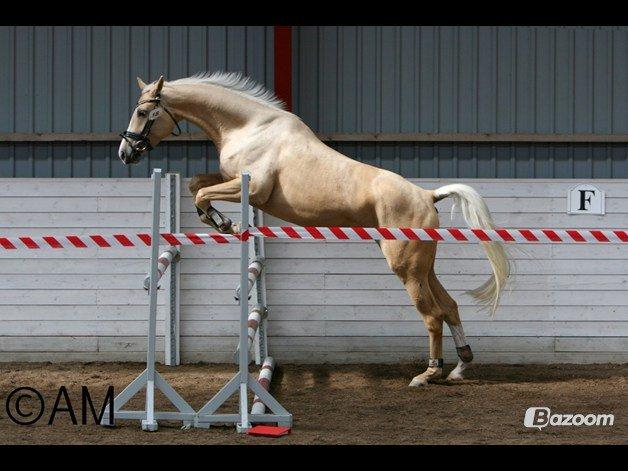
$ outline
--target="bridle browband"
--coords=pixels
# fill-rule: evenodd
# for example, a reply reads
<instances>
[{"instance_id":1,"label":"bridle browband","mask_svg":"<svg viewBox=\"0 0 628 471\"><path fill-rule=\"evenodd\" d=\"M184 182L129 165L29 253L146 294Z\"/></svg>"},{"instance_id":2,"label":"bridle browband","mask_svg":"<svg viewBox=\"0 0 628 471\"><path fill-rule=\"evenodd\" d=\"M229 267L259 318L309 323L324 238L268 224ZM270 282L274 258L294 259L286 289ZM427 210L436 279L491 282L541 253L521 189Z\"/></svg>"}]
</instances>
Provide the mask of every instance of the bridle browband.
<instances>
[{"instance_id":1,"label":"bridle browband","mask_svg":"<svg viewBox=\"0 0 628 471\"><path fill-rule=\"evenodd\" d=\"M148 118L141 132L140 133L136 133L126 130L119 135L131 146L134 154L140 154L146 151L152 150L152 146L149 141L148 136L155 120L160 116L162 108L167 113L177 128L177 134L173 130L172 135L177 136L181 135L181 129L178 123L174 118L171 113L161 102L161 96L158 95L154 98L141 101L137 104L134 110L141 105L147 103L155 103L156 105L154 109L148 114Z\"/></svg>"}]
</instances>

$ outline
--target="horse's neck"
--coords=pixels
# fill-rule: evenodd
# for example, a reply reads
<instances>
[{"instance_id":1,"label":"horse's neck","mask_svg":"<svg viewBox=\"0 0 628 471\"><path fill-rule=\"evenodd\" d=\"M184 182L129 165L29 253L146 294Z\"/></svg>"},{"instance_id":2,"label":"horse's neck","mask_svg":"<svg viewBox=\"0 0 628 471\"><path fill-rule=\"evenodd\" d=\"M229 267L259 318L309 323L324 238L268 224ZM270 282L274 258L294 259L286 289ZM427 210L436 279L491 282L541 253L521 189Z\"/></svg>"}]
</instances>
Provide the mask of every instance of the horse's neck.
<instances>
[{"instance_id":1,"label":"horse's neck","mask_svg":"<svg viewBox=\"0 0 628 471\"><path fill-rule=\"evenodd\" d=\"M259 110L259 105L255 104L233 92L218 86L206 85L188 85L166 86L162 94L167 105L177 116L194 124L203 130L214 143L219 152L232 131L244 126L254 118Z\"/></svg>"}]
</instances>

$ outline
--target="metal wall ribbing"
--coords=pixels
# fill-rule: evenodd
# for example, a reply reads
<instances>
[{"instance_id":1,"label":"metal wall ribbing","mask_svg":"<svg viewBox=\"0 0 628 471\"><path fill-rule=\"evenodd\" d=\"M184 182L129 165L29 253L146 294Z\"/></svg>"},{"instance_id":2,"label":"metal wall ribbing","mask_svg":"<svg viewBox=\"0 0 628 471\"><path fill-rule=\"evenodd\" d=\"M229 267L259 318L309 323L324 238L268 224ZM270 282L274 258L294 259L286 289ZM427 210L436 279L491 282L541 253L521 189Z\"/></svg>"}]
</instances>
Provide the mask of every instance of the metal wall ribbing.
<instances>
[{"instance_id":1,"label":"metal wall ribbing","mask_svg":"<svg viewBox=\"0 0 628 471\"><path fill-rule=\"evenodd\" d=\"M132 107L139 95L135 77L140 76L145 80L155 80L162 73L169 79L184 77L200 71L211 70L241 71L269 86L273 87L273 70L272 27L255 26L17 26L0 26L0 133L85 133L118 132L126 128ZM122 167L116 156L117 143L0 143L0 176L80 177L147 176L151 166L192 174L213 167L205 159L213 151L211 143L171 143L160 146L140 167ZM197 130L185 124L184 132Z\"/></svg>"},{"instance_id":2,"label":"metal wall ribbing","mask_svg":"<svg viewBox=\"0 0 628 471\"><path fill-rule=\"evenodd\" d=\"M628 27L482 27L306 26L293 28L293 83L295 112L318 133L459 133L628 134ZM241 71L273 87L273 27L85 26L0 26L0 133L84 133L117 132L125 128L138 93L135 75L151 81L163 73L168 78L182 77L203 69ZM339 142L331 145L357 159L393 170L409 177L628 178L628 146L624 143L422 143L400 142L375 143ZM117 142L0 143L0 177L145 177L155 165L187 176L217 169L215 152L210 142L164 142L136 167L122 167L116 156ZM185 125L183 131L197 131Z\"/></svg>"},{"instance_id":3,"label":"metal wall ribbing","mask_svg":"<svg viewBox=\"0 0 628 471\"><path fill-rule=\"evenodd\" d=\"M431 26L427 27L399 26L317 26L294 28L294 54L295 110L314 130L322 132L446 133L530 133L563 134L573 133L628 134L628 27L523 27Z\"/></svg>"},{"instance_id":4,"label":"metal wall ribbing","mask_svg":"<svg viewBox=\"0 0 628 471\"><path fill-rule=\"evenodd\" d=\"M549 27L401 26L304 26L294 29L294 55L295 111L315 130L322 133L455 133L628 134L628 27ZM571 143L342 143L335 145L339 150L359 160L390 169L408 177L589 178L627 178L627 144Z\"/></svg>"}]
</instances>

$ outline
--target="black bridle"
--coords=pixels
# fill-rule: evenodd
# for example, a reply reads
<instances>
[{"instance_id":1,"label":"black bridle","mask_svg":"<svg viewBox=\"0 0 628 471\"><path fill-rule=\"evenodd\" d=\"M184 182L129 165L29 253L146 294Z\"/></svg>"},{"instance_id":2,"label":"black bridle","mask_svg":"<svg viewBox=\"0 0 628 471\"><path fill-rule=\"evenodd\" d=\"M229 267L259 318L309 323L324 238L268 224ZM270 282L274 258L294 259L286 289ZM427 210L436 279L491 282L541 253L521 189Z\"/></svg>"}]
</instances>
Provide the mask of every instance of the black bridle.
<instances>
[{"instance_id":1,"label":"black bridle","mask_svg":"<svg viewBox=\"0 0 628 471\"><path fill-rule=\"evenodd\" d=\"M135 107L134 112L141 105L147 103L155 103L155 108L148 113L147 120L140 133L136 133L126 130L119 135L129 144L132 149L132 155L123 159L125 164L137 162L140 154L146 151L150 151L152 147L148 138L154 122L161 114L162 109L166 112L177 128L177 132L172 131L172 135L178 136L182 133L179 125L170 112L161 102L161 96L158 95L154 98L141 101ZM232 225L232 221L210 205L206 212L197 207L198 216L205 216L206 220L204 221L220 232L230 232Z\"/></svg>"},{"instance_id":2,"label":"black bridle","mask_svg":"<svg viewBox=\"0 0 628 471\"><path fill-rule=\"evenodd\" d=\"M155 103L155 108L149 112L147 120L141 132L140 133L136 133L126 130L119 135L132 147L133 155L136 156L146 151L150 151L152 147L148 138L149 134L154 122L160 116L162 108L167 113L177 128L177 134L173 131L171 135L178 136L182 133L179 125L170 112L161 102L161 96L157 95L155 98L141 101L137 104L135 109L141 105L147 103Z\"/></svg>"}]
</instances>

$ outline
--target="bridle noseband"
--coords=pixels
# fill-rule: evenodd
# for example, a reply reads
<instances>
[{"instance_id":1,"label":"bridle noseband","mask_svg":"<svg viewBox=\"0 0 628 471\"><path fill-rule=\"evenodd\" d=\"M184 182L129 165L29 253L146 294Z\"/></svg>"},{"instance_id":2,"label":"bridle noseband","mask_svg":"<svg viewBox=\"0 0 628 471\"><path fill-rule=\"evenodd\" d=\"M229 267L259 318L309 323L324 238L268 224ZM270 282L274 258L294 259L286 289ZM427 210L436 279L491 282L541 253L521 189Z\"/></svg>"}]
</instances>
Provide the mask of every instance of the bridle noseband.
<instances>
[{"instance_id":1,"label":"bridle noseband","mask_svg":"<svg viewBox=\"0 0 628 471\"><path fill-rule=\"evenodd\" d=\"M148 118L141 132L140 133L136 133L126 130L119 135L131 146L134 154L139 154L152 149L148 136L155 120L160 116L162 108L167 113L177 128L177 134L173 131L171 135L178 136L182 133L179 125L170 112L161 102L161 96L157 95L155 98L141 101L137 104L135 109L141 105L147 103L155 103L156 105L154 109L149 113Z\"/></svg>"}]
</instances>

